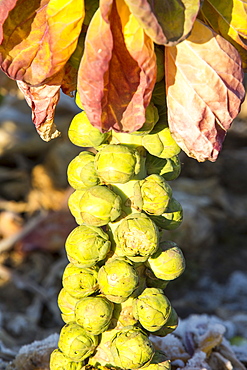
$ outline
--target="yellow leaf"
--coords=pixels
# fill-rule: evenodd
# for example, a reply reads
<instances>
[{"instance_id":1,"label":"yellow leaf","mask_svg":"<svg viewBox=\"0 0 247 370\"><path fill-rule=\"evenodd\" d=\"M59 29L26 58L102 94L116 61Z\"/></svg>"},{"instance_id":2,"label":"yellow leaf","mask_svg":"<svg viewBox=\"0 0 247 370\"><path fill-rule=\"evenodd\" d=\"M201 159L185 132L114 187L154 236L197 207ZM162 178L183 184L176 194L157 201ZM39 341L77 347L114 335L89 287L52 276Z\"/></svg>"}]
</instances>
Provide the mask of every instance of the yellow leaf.
<instances>
[{"instance_id":1,"label":"yellow leaf","mask_svg":"<svg viewBox=\"0 0 247 370\"><path fill-rule=\"evenodd\" d=\"M38 85L46 82L56 74L61 71L72 53L75 50L84 17L84 2L81 0L23 0L16 3L15 7L9 11L8 16L3 22L3 38L0 47L0 60L2 70L13 79L21 80L30 85Z\"/></svg>"},{"instance_id":2,"label":"yellow leaf","mask_svg":"<svg viewBox=\"0 0 247 370\"><path fill-rule=\"evenodd\" d=\"M235 46L239 52L242 58L244 68L247 69L247 4L246 0L232 0L225 3L224 1L220 0L205 0L202 7L201 12L203 18L215 31L221 35Z\"/></svg>"}]
</instances>

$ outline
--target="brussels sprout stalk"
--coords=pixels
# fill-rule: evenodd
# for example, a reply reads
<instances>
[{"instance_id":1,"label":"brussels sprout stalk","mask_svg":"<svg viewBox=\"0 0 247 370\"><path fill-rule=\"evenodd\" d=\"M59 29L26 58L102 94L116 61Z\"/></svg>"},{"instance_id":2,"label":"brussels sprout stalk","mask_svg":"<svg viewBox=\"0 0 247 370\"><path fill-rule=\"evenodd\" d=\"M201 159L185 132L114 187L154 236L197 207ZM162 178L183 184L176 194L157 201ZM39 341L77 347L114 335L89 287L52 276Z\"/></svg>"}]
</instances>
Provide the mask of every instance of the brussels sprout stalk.
<instances>
[{"instance_id":1,"label":"brussels sprout stalk","mask_svg":"<svg viewBox=\"0 0 247 370\"><path fill-rule=\"evenodd\" d=\"M167 155L162 140L162 134L158 137L162 148L161 161L154 158L151 153L156 144L152 145L153 129L158 119L158 110L151 103L145 127L130 134L112 132L108 135L101 135L95 128L91 131L84 113L73 121L70 130L71 141L79 145L94 145L95 155L85 150L71 162L68 168L68 176L70 184L75 190L69 200L69 207L78 225L68 236L65 245L69 263L65 269L62 280L63 287L59 295L59 306L62 318L66 325L62 329L58 345L59 349L51 356L51 370L60 370L59 360L66 364L64 370L89 366L94 370L106 367L137 370L145 368L170 370L170 362L165 355L154 350L151 339L153 335L164 336L176 329L178 321L177 315L164 291L168 282L178 277L184 271L184 259L181 251L175 243L168 241L161 242L163 229L176 228L182 220L182 211L180 205L172 196L172 189L167 181L177 177L179 162L176 156L179 148L170 140ZM80 133L80 121L82 115L84 125Z\"/></svg>"}]
</instances>

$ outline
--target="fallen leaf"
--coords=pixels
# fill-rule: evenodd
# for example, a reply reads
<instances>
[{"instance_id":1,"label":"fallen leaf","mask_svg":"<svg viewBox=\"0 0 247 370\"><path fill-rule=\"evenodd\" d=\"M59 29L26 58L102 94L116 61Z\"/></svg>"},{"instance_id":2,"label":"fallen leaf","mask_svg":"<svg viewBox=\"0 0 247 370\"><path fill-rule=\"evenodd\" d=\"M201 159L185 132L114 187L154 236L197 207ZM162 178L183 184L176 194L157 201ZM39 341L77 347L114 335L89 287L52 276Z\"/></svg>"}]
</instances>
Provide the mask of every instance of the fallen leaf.
<instances>
[{"instance_id":1,"label":"fallen leaf","mask_svg":"<svg viewBox=\"0 0 247 370\"><path fill-rule=\"evenodd\" d=\"M212 28L218 33L220 34L227 40L234 45L240 54L243 63L243 67L247 70L247 5L246 1L238 0L233 0L227 4L226 4L220 0L205 0L201 9L201 14L204 21Z\"/></svg>"},{"instance_id":2,"label":"fallen leaf","mask_svg":"<svg viewBox=\"0 0 247 370\"><path fill-rule=\"evenodd\" d=\"M139 23L146 33L155 43L172 46L180 42L187 37L191 30L200 7L200 0L155 0L151 1L147 0L125 0L132 14L135 16Z\"/></svg>"},{"instance_id":3,"label":"fallen leaf","mask_svg":"<svg viewBox=\"0 0 247 370\"><path fill-rule=\"evenodd\" d=\"M151 99L151 93L156 79L156 62L153 43L138 24L135 18L130 12L123 0L111 1L102 0L99 8L93 16L87 32L84 53L80 65L78 75L78 90L81 102L92 125L104 132L109 131L112 127L115 131L128 132L136 131L145 123L145 110Z\"/></svg>"},{"instance_id":4,"label":"fallen leaf","mask_svg":"<svg viewBox=\"0 0 247 370\"><path fill-rule=\"evenodd\" d=\"M179 146L190 156L200 161L210 160L215 161L220 151L227 131L239 111L245 95L245 90L243 84L243 72L241 66L241 59L236 49L226 40L200 21L196 21L190 37L176 46L166 48L165 57L168 115L169 127Z\"/></svg>"},{"instance_id":5,"label":"fallen leaf","mask_svg":"<svg viewBox=\"0 0 247 370\"><path fill-rule=\"evenodd\" d=\"M13 1L4 0L1 4L1 11L3 8L0 19L2 26L2 41L0 47L0 62L2 70L12 79L20 80L31 85L38 85L48 81L53 76L62 70L67 61L75 49L84 17L84 2L80 0L35 0L31 1L27 0L17 1L13 8ZM7 11L8 15L6 19Z\"/></svg>"}]
</instances>

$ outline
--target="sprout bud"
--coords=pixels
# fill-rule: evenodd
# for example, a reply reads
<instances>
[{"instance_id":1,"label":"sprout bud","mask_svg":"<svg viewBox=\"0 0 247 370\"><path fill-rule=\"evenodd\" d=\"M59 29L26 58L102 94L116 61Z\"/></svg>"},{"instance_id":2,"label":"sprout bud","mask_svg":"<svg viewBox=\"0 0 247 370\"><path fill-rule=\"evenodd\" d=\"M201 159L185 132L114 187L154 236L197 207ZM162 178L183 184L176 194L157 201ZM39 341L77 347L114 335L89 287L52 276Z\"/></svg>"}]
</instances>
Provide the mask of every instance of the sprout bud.
<instances>
[{"instance_id":1,"label":"sprout bud","mask_svg":"<svg viewBox=\"0 0 247 370\"><path fill-rule=\"evenodd\" d=\"M97 154L95 158L95 167L97 171L99 177L106 183L121 183L123 184L129 181L131 177L138 173L140 168L140 156L137 150L132 149L125 145L108 144L102 147Z\"/></svg>"},{"instance_id":2,"label":"sprout bud","mask_svg":"<svg viewBox=\"0 0 247 370\"><path fill-rule=\"evenodd\" d=\"M75 190L70 196L68 200L68 206L71 213L74 217L76 221L77 224L81 225L83 222L80 212L79 204L82 197L85 191L85 189L77 189L79 190Z\"/></svg>"},{"instance_id":3,"label":"sprout bud","mask_svg":"<svg viewBox=\"0 0 247 370\"><path fill-rule=\"evenodd\" d=\"M97 185L101 182L97 175L95 169L94 165L94 161L95 155L88 151L83 151L70 162L67 172L68 176L68 181L71 186L75 189L83 189Z\"/></svg>"},{"instance_id":4,"label":"sprout bud","mask_svg":"<svg viewBox=\"0 0 247 370\"><path fill-rule=\"evenodd\" d=\"M105 186L98 185L85 190L79 204L81 217L84 223L93 226L102 226L107 224L117 219L120 215L122 210L121 209L122 201L120 196L116 194Z\"/></svg>"},{"instance_id":5,"label":"sprout bud","mask_svg":"<svg viewBox=\"0 0 247 370\"><path fill-rule=\"evenodd\" d=\"M178 316L174 308L172 307L170 315L167 321L163 327L156 332L154 334L157 336L163 337L170 333L171 333L177 328L178 324Z\"/></svg>"},{"instance_id":6,"label":"sprout bud","mask_svg":"<svg viewBox=\"0 0 247 370\"><path fill-rule=\"evenodd\" d=\"M80 326L74 322L70 322L63 327L61 331L59 340L58 345L59 349L63 352L63 354L73 361L77 362L82 361L91 355L95 350L98 343L98 337L88 333Z\"/></svg>"},{"instance_id":7,"label":"sprout bud","mask_svg":"<svg viewBox=\"0 0 247 370\"><path fill-rule=\"evenodd\" d=\"M132 262L127 259L121 258L114 258L101 267L98 274L98 282L101 292L111 301L115 303L120 303L126 301L127 299L134 291L138 286L139 280L138 275L136 271L133 266Z\"/></svg>"},{"instance_id":8,"label":"sprout bud","mask_svg":"<svg viewBox=\"0 0 247 370\"><path fill-rule=\"evenodd\" d=\"M152 288L158 288L163 290L164 289L165 289L168 284L168 281L167 281L160 279L157 278L150 269L147 268L145 272L146 276L146 283L147 287Z\"/></svg>"},{"instance_id":9,"label":"sprout bud","mask_svg":"<svg viewBox=\"0 0 247 370\"><path fill-rule=\"evenodd\" d=\"M61 316L64 322L67 323L73 321L75 321L75 306L78 301L78 299L72 296L63 288L62 288L58 296L58 306L61 312Z\"/></svg>"},{"instance_id":10,"label":"sprout bud","mask_svg":"<svg viewBox=\"0 0 247 370\"><path fill-rule=\"evenodd\" d=\"M77 267L71 263L66 266L63 275L62 282L65 289L72 297L79 298L85 297L90 295L99 289L98 288L97 278L98 272L98 267L83 268Z\"/></svg>"},{"instance_id":11,"label":"sprout bud","mask_svg":"<svg viewBox=\"0 0 247 370\"><path fill-rule=\"evenodd\" d=\"M121 303L117 304L115 304L115 306L113 314L113 319L116 323L116 328L120 329L121 328L128 326L134 325L138 323L138 319L134 317L133 311L134 299L132 296L125 301Z\"/></svg>"},{"instance_id":12,"label":"sprout bud","mask_svg":"<svg viewBox=\"0 0 247 370\"><path fill-rule=\"evenodd\" d=\"M147 153L146 159L146 163L147 173L149 175L153 174L157 174L161 176L167 181L171 181L175 179L180 175L181 169L181 165L179 157L176 155L170 158L160 158Z\"/></svg>"},{"instance_id":13,"label":"sprout bud","mask_svg":"<svg viewBox=\"0 0 247 370\"><path fill-rule=\"evenodd\" d=\"M180 152L180 148L177 144L175 140L174 140L168 127L163 128L162 129L160 124L159 127L155 127L155 129L150 134L143 136L142 144L149 153L155 156L162 158L170 158L176 155Z\"/></svg>"},{"instance_id":14,"label":"sprout bud","mask_svg":"<svg viewBox=\"0 0 247 370\"><path fill-rule=\"evenodd\" d=\"M160 279L167 280L172 280L176 278L182 274L185 268L185 260L181 250L176 243L170 241L166 241L160 243L158 250L147 260L147 265L153 272L156 277Z\"/></svg>"},{"instance_id":15,"label":"sprout bud","mask_svg":"<svg viewBox=\"0 0 247 370\"><path fill-rule=\"evenodd\" d=\"M142 210L151 215L161 215L166 209L168 205L170 199L172 195L172 190L169 184L159 175L153 174L140 181L136 183L136 187L140 187L140 191L142 199Z\"/></svg>"},{"instance_id":16,"label":"sprout bud","mask_svg":"<svg viewBox=\"0 0 247 370\"><path fill-rule=\"evenodd\" d=\"M65 246L69 261L79 267L89 267L93 266L106 258L107 254L110 250L111 243L109 240L109 235L100 228L94 226L82 225L75 228L69 235L66 241Z\"/></svg>"},{"instance_id":17,"label":"sprout bud","mask_svg":"<svg viewBox=\"0 0 247 370\"><path fill-rule=\"evenodd\" d=\"M85 147L96 147L100 145L109 138L109 133L101 133L96 127L92 126L86 115L85 111L83 111L74 116L70 125L68 133L69 138L72 143L78 146Z\"/></svg>"},{"instance_id":18,"label":"sprout bud","mask_svg":"<svg viewBox=\"0 0 247 370\"><path fill-rule=\"evenodd\" d=\"M75 362L73 361L62 353L59 349L55 349L51 354L50 359L50 370L80 370L83 368L84 362Z\"/></svg>"},{"instance_id":19,"label":"sprout bud","mask_svg":"<svg viewBox=\"0 0 247 370\"><path fill-rule=\"evenodd\" d=\"M171 370L171 362L167 357L162 351L156 350L151 362L150 363L149 365L145 367L145 370Z\"/></svg>"},{"instance_id":20,"label":"sprout bud","mask_svg":"<svg viewBox=\"0 0 247 370\"><path fill-rule=\"evenodd\" d=\"M160 329L167 321L171 312L171 305L169 301L161 289L155 288L146 288L142 293L142 294L137 297L135 301L134 308L134 314L138 319L143 328L151 332L154 332Z\"/></svg>"},{"instance_id":21,"label":"sprout bud","mask_svg":"<svg viewBox=\"0 0 247 370\"><path fill-rule=\"evenodd\" d=\"M173 230L179 227L182 222L183 218L183 210L181 205L176 199L172 198L171 198L166 209L164 213L158 216L154 215L150 216L152 220L156 223L157 226L163 229L169 230Z\"/></svg>"},{"instance_id":22,"label":"sprout bud","mask_svg":"<svg viewBox=\"0 0 247 370\"><path fill-rule=\"evenodd\" d=\"M92 334L96 335L100 334L106 330L107 330L111 320L114 307L114 304L108 300L103 296L98 296L94 297L87 297L82 299L76 304L75 315L77 324L81 325L86 331Z\"/></svg>"},{"instance_id":23,"label":"sprout bud","mask_svg":"<svg viewBox=\"0 0 247 370\"><path fill-rule=\"evenodd\" d=\"M152 344L148 337L141 329L137 327L130 326L124 328L117 333L113 338L111 342L110 348L116 365L117 366L123 369L137 369L145 366L149 364L154 354L154 349Z\"/></svg>"},{"instance_id":24,"label":"sprout bud","mask_svg":"<svg viewBox=\"0 0 247 370\"><path fill-rule=\"evenodd\" d=\"M157 228L155 224L149 217L144 214L140 213L133 213L123 219L119 226L117 228L114 234L114 238L116 243L116 254L120 256L127 256L131 260L135 262L143 262L157 250L159 238L159 233Z\"/></svg>"}]
</instances>

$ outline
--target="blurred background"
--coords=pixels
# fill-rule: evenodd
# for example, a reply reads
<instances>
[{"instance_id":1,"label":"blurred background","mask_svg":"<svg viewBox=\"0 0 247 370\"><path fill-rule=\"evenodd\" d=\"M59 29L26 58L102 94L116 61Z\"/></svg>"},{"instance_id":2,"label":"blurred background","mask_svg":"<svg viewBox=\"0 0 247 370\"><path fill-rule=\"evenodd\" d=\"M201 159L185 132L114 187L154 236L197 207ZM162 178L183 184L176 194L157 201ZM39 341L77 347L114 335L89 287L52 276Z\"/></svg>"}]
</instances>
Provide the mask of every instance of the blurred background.
<instances>
[{"instance_id":1,"label":"blurred background","mask_svg":"<svg viewBox=\"0 0 247 370\"><path fill-rule=\"evenodd\" d=\"M57 296L61 288L61 278L64 268L68 262L65 254L64 245L65 239L73 228L77 226L67 207L67 200L72 191L67 182L66 175L68 163L82 150L68 141L67 131L71 120L79 110L72 99L62 94L56 113L56 124L62 133L61 137L48 143L43 142L39 137L31 120L31 112L15 83L0 73L0 358L7 360L13 358L21 346L59 332L63 324L57 305ZM233 321L236 328L235 335L246 336L247 330L247 100L228 133L221 154L215 163L200 163L181 152L182 171L179 178L170 183L173 189L175 198L182 204L184 211L184 221L178 229L167 233L167 239L175 241L183 251L188 265L182 277L169 284L166 290L167 295L181 318L185 318L194 313L215 315L222 319Z\"/></svg>"}]
</instances>

